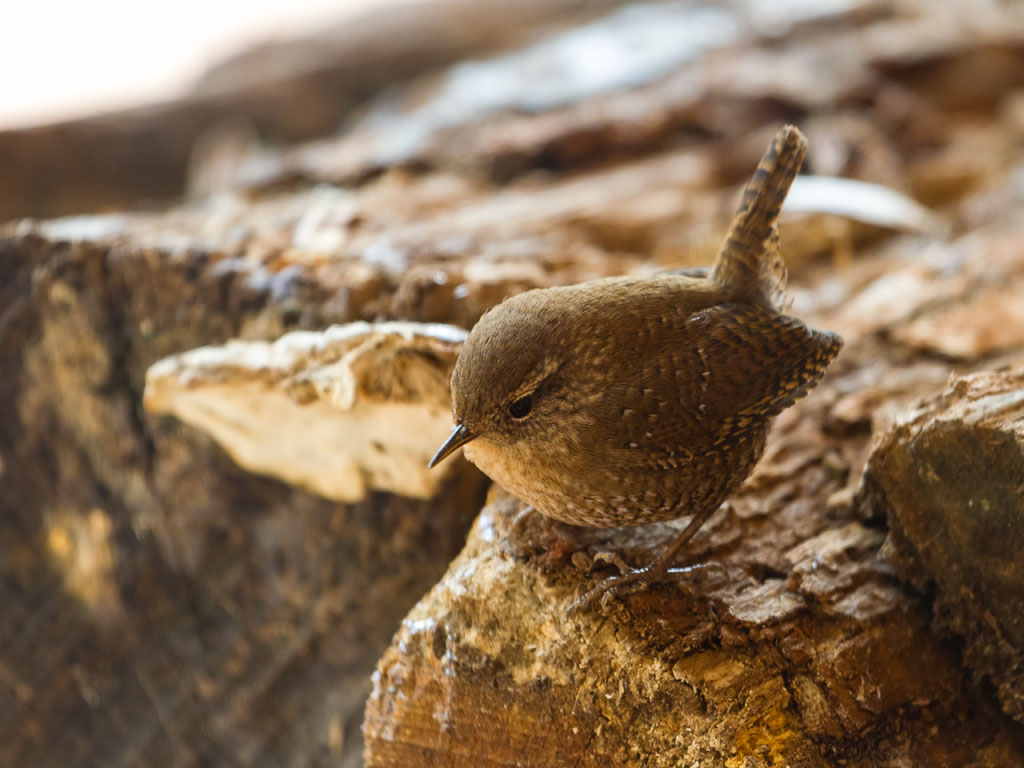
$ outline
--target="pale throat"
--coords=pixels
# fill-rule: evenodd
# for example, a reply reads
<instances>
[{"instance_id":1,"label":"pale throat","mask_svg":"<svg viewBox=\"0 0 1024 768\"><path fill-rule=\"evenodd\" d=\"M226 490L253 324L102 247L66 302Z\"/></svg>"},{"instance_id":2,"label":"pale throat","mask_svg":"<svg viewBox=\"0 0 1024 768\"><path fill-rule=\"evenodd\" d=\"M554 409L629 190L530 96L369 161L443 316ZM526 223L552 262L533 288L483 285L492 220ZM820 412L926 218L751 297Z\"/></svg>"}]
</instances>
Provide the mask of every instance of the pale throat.
<instances>
[{"instance_id":1,"label":"pale throat","mask_svg":"<svg viewBox=\"0 0 1024 768\"><path fill-rule=\"evenodd\" d=\"M560 496L557 492L560 485L556 477L541 469L547 464L533 456L523 443L510 446L500 446L482 436L464 446L464 455L491 479L527 503L543 508L548 507L552 500ZM544 498L536 498L536 491L541 488L550 489L553 493L543 493Z\"/></svg>"}]
</instances>

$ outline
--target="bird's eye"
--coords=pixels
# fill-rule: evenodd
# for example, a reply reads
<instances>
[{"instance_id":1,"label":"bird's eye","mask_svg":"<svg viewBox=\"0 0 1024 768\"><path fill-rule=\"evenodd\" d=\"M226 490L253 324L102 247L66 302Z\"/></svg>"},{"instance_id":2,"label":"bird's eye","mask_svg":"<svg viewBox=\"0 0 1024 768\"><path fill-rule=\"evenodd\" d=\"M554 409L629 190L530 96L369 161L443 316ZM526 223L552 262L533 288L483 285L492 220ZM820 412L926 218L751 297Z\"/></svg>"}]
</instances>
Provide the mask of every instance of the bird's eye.
<instances>
[{"instance_id":1,"label":"bird's eye","mask_svg":"<svg viewBox=\"0 0 1024 768\"><path fill-rule=\"evenodd\" d=\"M526 395L512 402L509 408L509 412L513 418L520 419L524 418L531 412L533 403L531 395Z\"/></svg>"}]
</instances>

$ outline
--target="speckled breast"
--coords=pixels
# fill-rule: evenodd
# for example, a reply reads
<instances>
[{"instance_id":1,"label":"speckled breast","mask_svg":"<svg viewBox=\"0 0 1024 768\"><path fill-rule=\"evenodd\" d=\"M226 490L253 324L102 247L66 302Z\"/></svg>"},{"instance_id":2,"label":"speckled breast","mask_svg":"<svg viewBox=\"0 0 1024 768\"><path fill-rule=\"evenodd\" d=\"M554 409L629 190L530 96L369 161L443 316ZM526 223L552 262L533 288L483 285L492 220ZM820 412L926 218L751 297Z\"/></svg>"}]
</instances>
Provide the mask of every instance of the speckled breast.
<instances>
[{"instance_id":1,"label":"speckled breast","mask_svg":"<svg viewBox=\"0 0 1024 768\"><path fill-rule=\"evenodd\" d=\"M637 461L587 467L584 471L573 473L551 471L543 462L516 463L499 449L473 444L467 447L467 456L498 484L546 516L569 524L596 527L613 527L644 524L674 519L717 507L729 497L749 475L764 452L768 423L747 430L741 439L734 439L706 453L695 456L685 465L672 468L652 467L638 452Z\"/></svg>"}]
</instances>

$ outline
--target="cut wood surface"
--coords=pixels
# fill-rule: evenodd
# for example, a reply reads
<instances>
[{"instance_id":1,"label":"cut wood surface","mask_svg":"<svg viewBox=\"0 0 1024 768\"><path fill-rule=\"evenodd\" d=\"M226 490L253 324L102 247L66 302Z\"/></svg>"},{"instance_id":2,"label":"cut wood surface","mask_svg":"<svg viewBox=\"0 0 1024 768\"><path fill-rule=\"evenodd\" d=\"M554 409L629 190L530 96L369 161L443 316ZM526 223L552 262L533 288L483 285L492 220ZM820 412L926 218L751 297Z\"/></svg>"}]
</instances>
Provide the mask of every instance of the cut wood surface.
<instances>
[{"instance_id":1,"label":"cut wood surface","mask_svg":"<svg viewBox=\"0 0 1024 768\"><path fill-rule=\"evenodd\" d=\"M1020 414L1024 279L1024 17L1016 4L851 1L822 5L733 2L697 8L682 2L580 7L560 33L531 15L513 41L496 28L468 42L473 59L414 78L397 66L342 131L290 149L236 153L225 145L202 154L216 192L164 210L9 223L0 234L0 766L29 766L593 766L1024 767L1019 610ZM460 457L440 480L378 460L367 434L335 455L359 482L332 486L330 454L307 463L287 447L302 444L303 404L343 420L362 407L409 416L408 456L422 454L444 411L444 379L457 345L388 334L338 368L329 346L302 347L301 339L354 338L374 323L451 324L466 330L503 297L532 288L711 263L745 180L780 123L797 122L810 141L805 199L782 213L781 235L794 316L843 335L847 345L819 388L776 421L764 461L693 542L688 562L709 564L685 578L589 612L566 614L576 596L613 570L612 557L645 563L683 522L602 532L546 526L537 516L511 523L522 505L490 482ZM184 415L209 386L205 422L143 408L149 370L169 411ZM344 380L375 395L333 409ZM615 67L573 66L579 52L604 51ZM259 464L236 465L242 446L265 449ZM60 180L24 153L31 179ZM403 440L391 417L384 454ZM74 201L79 170L69 164L66 191ZM29 200L39 191L25 181L9 195ZM410 374L417 387L372 387ZM215 103L231 73L200 96ZM127 183L119 200L151 194ZM361 49L365 67L388 51ZM416 363L395 362L413 347Z\"/></svg>"}]
</instances>

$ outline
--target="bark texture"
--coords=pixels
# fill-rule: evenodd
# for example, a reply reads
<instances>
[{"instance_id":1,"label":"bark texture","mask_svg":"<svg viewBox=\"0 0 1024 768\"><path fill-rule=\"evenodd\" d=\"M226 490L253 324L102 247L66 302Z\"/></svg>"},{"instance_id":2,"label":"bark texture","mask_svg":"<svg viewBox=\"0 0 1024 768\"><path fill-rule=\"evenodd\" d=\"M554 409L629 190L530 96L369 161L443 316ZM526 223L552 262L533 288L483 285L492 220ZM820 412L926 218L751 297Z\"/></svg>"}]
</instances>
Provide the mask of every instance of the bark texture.
<instances>
[{"instance_id":1,"label":"bark texture","mask_svg":"<svg viewBox=\"0 0 1024 768\"><path fill-rule=\"evenodd\" d=\"M768 454L744 490L724 506L691 550L690 561L706 565L670 584L583 614L568 611L574 599L613 570L603 563L612 552L640 564L673 538L670 524L607 533L530 521L525 530L512 522L522 504L496 491L474 526L469 542L439 584L410 613L378 667L364 725L368 765L614 765L813 766L936 765L1013 766L1024 764L1024 731L999 711L997 699L970 674L955 638L935 626L928 599L903 586L882 546L886 538L877 509L851 492L864 442L828 432L828 411L834 396L829 385L779 419ZM996 616L1012 626L1019 589L1004 581L1006 593ZM1000 661L1005 688L1020 691L1010 672L1017 657L989 659L988 670ZM974 590L984 583L953 567ZM1020 504L1010 514L1019 527ZM980 519L973 529L991 530Z\"/></svg>"},{"instance_id":2,"label":"bark texture","mask_svg":"<svg viewBox=\"0 0 1024 768\"><path fill-rule=\"evenodd\" d=\"M455 467L436 496L424 501L374 491L352 505L333 502L238 468L211 439L169 417L149 416L141 409L145 369L168 353L245 334L245 326L277 326L314 305L253 285L253 274L197 251L178 255L140 245L144 224L122 230L119 244L75 243L29 235L9 238L0 247L4 310L0 327L2 414L0 418L0 548L4 620L0 625L0 763L6 765L348 765L360 763L359 725L371 667L405 611L442 572L482 500L485 479L465 463Z\"/></svg>"},{"instance_id":3,"label":"bark texture","mask_svg":"<svg viewBox=\"0 0 1024 768\"><path fill-rule=\"evenodd\" d=\"M885 553L907 581L935 597L935 625L964 636L964 657L970 668L992 680L1006 713L1024 723L1024 567L1019 558L1024 549L1024 368L972 375L952 380L945 392L906 415L900 423L882 437L870 458L865 483L874 505L886 511L890 528Z\"/></svg>"}]
</instances>

